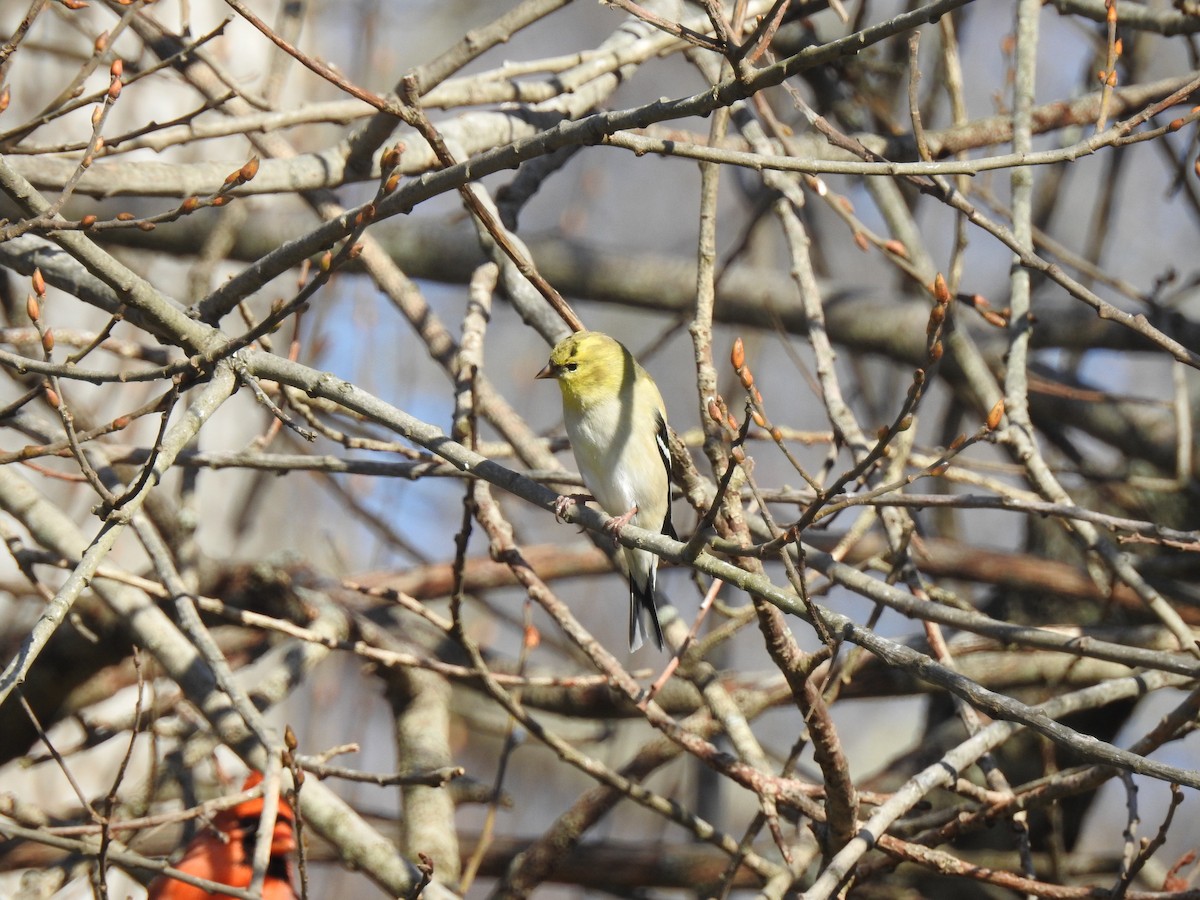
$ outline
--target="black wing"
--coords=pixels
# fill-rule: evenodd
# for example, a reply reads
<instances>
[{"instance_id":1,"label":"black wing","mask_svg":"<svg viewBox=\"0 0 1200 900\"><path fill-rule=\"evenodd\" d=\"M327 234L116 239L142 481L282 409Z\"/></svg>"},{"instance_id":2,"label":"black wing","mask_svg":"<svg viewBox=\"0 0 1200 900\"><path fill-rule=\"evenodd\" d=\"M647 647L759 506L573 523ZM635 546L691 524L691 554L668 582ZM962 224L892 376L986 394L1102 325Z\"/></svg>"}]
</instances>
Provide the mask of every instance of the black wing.
<instances>
[{"instance_id":1,"label":"black wing","mask_svg":"<svg viewBox=\"0 0 1200 900\"><path fill-rule=\"evenodd\" d=\"M671 514L671 494L672 464L669 446L669 436L665 420L661 412L656 411L656 443L660 458L668 475L666 512L661 533L678 541L678 537L673 526Z\"/></svg>"}]
</instances>

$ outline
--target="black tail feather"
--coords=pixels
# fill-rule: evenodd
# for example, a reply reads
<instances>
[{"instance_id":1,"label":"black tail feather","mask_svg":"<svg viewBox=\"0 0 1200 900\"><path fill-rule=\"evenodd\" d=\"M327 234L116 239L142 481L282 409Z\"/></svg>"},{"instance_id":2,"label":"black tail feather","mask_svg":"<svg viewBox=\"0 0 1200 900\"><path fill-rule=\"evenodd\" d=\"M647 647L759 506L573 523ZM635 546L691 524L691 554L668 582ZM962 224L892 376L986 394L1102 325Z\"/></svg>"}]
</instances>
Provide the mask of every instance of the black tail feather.
<instances>
[{"instance_id":1,"label":"black tail feather","mask_svg":"<svg viewBox=\"0 0 1200 900\"><path fill-rule=\"evenodd\" d=\"M645 627L645 619L647 616L653 627L653 637L657 648L661 651L664 647L664 637L655 602L653 577L644 590L639 590L632 577L629 579L630 589L629 643L631 652L642 645L643 636L647 634Z\"/></svg>"}]
</instances>

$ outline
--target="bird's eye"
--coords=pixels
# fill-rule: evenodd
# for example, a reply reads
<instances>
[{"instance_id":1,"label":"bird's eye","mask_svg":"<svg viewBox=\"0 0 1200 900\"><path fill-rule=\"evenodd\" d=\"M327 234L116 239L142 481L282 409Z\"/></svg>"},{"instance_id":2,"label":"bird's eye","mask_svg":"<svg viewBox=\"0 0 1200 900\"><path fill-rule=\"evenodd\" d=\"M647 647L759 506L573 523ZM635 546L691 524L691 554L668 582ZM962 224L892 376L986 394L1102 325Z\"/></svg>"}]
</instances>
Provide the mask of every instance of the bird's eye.
<instances>
[{"instance_id":1,"label":"bird's eye","mask_svg":"<svg viewBox=\"0 0 1200 900\"><path fill-rule=\"evenodd\" d=\"M570 362L565 365L564 367L566 370L574 372L578 369L578 363Z\"/></svg>"}]
</instances>

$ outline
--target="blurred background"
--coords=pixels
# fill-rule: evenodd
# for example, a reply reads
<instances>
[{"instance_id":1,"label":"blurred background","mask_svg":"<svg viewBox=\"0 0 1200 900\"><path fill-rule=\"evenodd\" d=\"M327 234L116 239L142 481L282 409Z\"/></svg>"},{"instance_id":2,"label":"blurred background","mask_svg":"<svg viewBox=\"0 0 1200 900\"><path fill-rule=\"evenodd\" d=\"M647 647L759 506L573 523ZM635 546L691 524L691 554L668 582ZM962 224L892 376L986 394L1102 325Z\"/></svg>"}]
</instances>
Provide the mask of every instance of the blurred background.
<instances>
[{"instance_id":1,"label":"blurred background","mask_svg":"<svg viewBox=\"0 0 1200 900\"><path fill-rule=\"evenodd\" d=\"M22 513L17 481L73 523L86 548L115 522L88 475L131 487L209 379L88 382L66 366L134 374L195 354L186 336L121 307L124 266L174 311L314 372L328 372L448 435L456 428L456 392L478 341L474 432L455 439L561 493L574 489L557 388L532 379L566 328L493 241L456 188L470 183L584 324L622 340L655 378L699 480L720 481L748 400L728 355L740 337L762 404L714 537L765 539L756 488L781 527L798 520L820 490L854 473L817 505L875 493L806 527L800 540L906 593L991 621L1080 629L1100 642L1156 651L1179 672L1195 661L1194 446L1197 245L1196 16L1184 3L932 3L919 28L903 21L919 3L731 3L257 2L246 6L293 54L270 42L238 6L207 0L76 4L63 1L0 8L3 190L3 497L2 662L18 667L50 598L70 595L75 605L0 704L0 818L35 831L184 807L238 788L248 766L127 616L67 579L78 564ZM173 570L199 605L231 678L267 716L275 759L287 725L311 770L413 861L427 851L448 890L478 896L802 891L840 847L824 821L764 799L685 751L636 769L664 738L491 553L478 523L458 548L470 482L392 425L251 371L146 495L144 511L172 561L157 560L140 527L124 529L102 561L198 643L174 604ZM866 820L878 802L981 725L916 673L822 636L798 615L776 621L728 584L699 628L703 639L659 698L665 711L750 766L803 779L821 807L833 769L813 757L810 717L827 715ZM1197 845L1190 787L1174 821L1164 780L1110 770L1073 789L1064 774L1097 761L1025 731L995 749L999 783L971 768L957 792L933 790L893 828L896 837L1044 884L1163 887L1173 864ZM590 634L646 686L670 658L651 649L625 653L625 584L608 538L563 523L519 495L492 490L522 554ZM947 628L950 652L965 679L1031 706L1094 685L1124 686L1148 659L995 640L992 631ZM69 852L0 830L0 893L11 897L140 896L150 871L109 862L101 888L94 851ZM630 766L677 814L626 799L573 835L601 782L507 714L448 627L457 565L463 630L543 729L612 772ZM851 896L992 897L1032 891L875 851L859 860ZM816 562L802 576L814 600L878 635L939 658L928 624L841 584ZM1129 748L1190 695L1184 676L1137 699L1114 697L1062 720L1071 730ZM318 826L310 835L307 896L376 896L387 877L346 867L347 847ZM385 97L415 72L424 115L470 172L450 183L419 130L379 113L335 79ZM782 627L824 691L817 713L796 695L763 637ZM712 579L689 565L665 565L659 587L687 630ZM379 774L462 766L465 775L438 787L409 788L338 778L323 763ZM195 823L121 834L132 850L163 858L186 843ZM85 256L21 198L25 183L113 266ZM761 757L721 731L708 680L744 715ZM686 541L703 516L677 459L675 524ZM991 163L1012 153L1014 111L1026 105L1036 166ZM1197 741L1182 729L1153 758L1193 772ZM516 855L531 842L583 845L544 870ZM1028 421L987 422L997 396L1028 403ZM364 228L322 226L371 201L379 212ZM952 297L944 326L929 325L937 273ZM399 141L398 186L386 191L380 156ZM717 21L737 42L732 61L712 49ZM1033 344L1022 354L1020 306L1027 294ZM941 498L909 507L877 505L904 493ZM760 862L737 868L730 849L742 840ZM789 575L775 554L763 572L786 590ZM31 319L35 265L50 284ZM704 275L705 221L711 221L715 270ZM714 387L734 426L708 415ZM1010 788L1024 800L987 811ZM1096 301L1140 319L1095 314ZM1023 268L1012 246L1032 234ZM561 124L592 117L589 136ZM487 324L468 318L482 296ZM914 368L928 376L914 401Z\"/></svg>"}]
</instances>

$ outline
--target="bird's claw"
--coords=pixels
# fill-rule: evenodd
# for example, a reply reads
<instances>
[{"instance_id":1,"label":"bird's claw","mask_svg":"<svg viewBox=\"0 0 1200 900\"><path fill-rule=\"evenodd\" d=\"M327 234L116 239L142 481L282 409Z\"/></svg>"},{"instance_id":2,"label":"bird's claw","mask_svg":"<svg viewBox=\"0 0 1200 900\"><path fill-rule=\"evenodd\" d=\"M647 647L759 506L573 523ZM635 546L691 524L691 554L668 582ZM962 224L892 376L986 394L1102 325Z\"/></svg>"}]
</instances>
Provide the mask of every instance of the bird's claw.
<instances>
[{"instance_id":1,"label":"bird's claw","mask_svg":"<svg viewBox=\"0 0 1200 900\"><path fill-rule=\"evenodd\" d=\"M632 519L638 513L638 508L635 504L635 506L623 514L612 518L605 524L604 528L615 540L618 539L623 529Z\"/></svg>"},{"instance_id":2,"label":"bird's claw","mask_svg":"<svg viewBox=\"0 0 1200 900\"><path fill-rule=\"evenodd\" d=\"M560 495L556 498L553 509L556 520L563 520L568 509L575 504L584 502L590 499L590 496L581 494L573 494L569 495Z\"/></svg>"}]
</instances>

